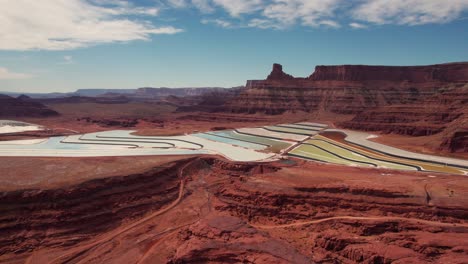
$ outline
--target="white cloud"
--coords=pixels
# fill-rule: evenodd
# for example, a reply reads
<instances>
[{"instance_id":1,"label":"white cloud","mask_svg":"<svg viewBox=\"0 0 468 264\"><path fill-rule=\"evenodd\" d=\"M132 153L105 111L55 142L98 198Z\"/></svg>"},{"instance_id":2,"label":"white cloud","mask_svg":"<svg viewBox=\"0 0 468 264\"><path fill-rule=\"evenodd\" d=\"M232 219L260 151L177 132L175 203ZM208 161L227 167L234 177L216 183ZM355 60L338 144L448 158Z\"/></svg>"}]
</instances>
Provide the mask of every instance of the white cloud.
<instances>
[{"instance_id":1,"label":"white cloud","mask_svg":"<svg viewBox=\"0 0 468 264\"><path fill-rule=\"evenodd\" d=\"M251 27L281 29L289 27L298 23L305 26L320 27L320 26L335 27L340 27L338 20L334 17L335 11L343 0L267 0L212 0L213 4L222 8L228 12L231 17L238 18L242 15L246 15L251 16L248 21L247 26Z\"/></svg>"},{"instance_id":2,"label":"white cloud","mask_svg":"<svg viewBox=\"0 0 468 264\"><path fill-rule=\"evenodd\" d=\"M220 27L226 28L230 28L233 27L232 23L228 21L220 19L202 19L201 22L203 24L214 24Z\"/></svg>"},{"instance_id":3,"label":"white cloud","mask_svg":"<svg viewBox=\"0 0 468 264\"><path fill-rule=\"evenodd\" d=\"M25 79L32 78L32 75L21 73L10 72L7 68L0 67L0 80L4 80L19 79Z\"/></svg>"},{"instance_id":4,"label":"white cloud","mask_svg":"<svg viewBox=\"0 0 468 264\"><path fill-rule=\"evenodd\" d=\"M172 6L183 7L195 7L205 13L213 13L218 10L226 11L231 20L231 27L249 27L282 29L297 25L309 27L326 27L339 28L343 24L355 29L366 28L373 24L417 25L435 23L444 23L460 18L464 12L468 11L468 0L350 0L221 0L167 0ZM225 17L221 16L217 19L228 21Z\"/></svg>"},{"instance_id":5,"label":"white cloud","mask_svg":"<svg viewBox=\"0 0 468 264\"><path fill-rule=\"evenodd\" d=\"M204 13L209 13L214 12L215 9L213 8L208 0L192 0L193 5L197 8Z\"/></svg>"},{"instance_id":6,"label":"white cloud","mask_svg":"<svg viewBox=\"0 0 468 264\"><path fill-rule=\"evenodd\" d=\"M251 27L263 29L283 29L284 27L284 25L276 23L273 21L269 19L263 19L253 18L255 19L251 19L248 24L248 27Z\"/></svg>"},{"instance_id":7,"label":"white cloud","mask_svg":"<svg viewBox=\"0 0 468 264\"><path fill-rule=\"evenodd\" d=\"M341 27L339 23L337 21L331 20L320 20L316 21L313 21L313 23L309 25L317 27L320 26L324 26L333 28L337 28Z\"/></svg>"},{"instance_id":8,"label":"white cloud","mask_svg":"<svg viewBox=\"0 0 468 264\"><path fill-rule=\"evenodd\" d=\"M363 24L354 22L350 23L349 22L349 26L352 28L357 29L362 29L367 28L367 26Z\"/></svg>"},{"instance_id":9,"label":"white cloud","mask_svg":"<svg viewBox=\"0 0 468 264\"><path fill-rule=\"evenodd\" d=\"M242 14L252 13L259 10L259 9L263 8L263 1L261 0L213 0L214 4L215 4L224 8L231 16L236 17L237 17Z\"/></svg>"},{"instance_id":10,"label":"white cloud","mask_svg":"<svg viewBox=\"0 0 468 264\"><path fill-rule=\"evenodd\" d=\"M73 57L70 55L65 55L67 56L63 56L63 61L59 64L73 64L74 62Z\"/></svg>"},{"instance_id":11,"label":"white cloud","mask_svg":"<svg viewBox=\"0 0 468 264\"><path fill-rule=\"evenodd\" d=\"M390 0L365 0L361 5L356 7L352 12L354 18L364 21L380 24L419 25L433 23L444 23L452 21L458 18L463 12L468 10L468 0Z\"/></svg>"},{"instance_id":12,"label":"white cloud","mask_svg":"<svg viewBox=\"0 0 468 264\"><path fill-rule=\"evenodd\" d=\"M157 8L151 8L135 7L126 1L110 0L52 0L42 1L20 0L0 0L0 50L63 50L79 48L102 43L121 42L136 40L148 40L152 34L174 34L182 31L170 26L164 27L157 27L148 22L137 20L131 20L127 15L155 15L159 12ZM34 10L26 13L25 10Z\"/></svg>"},{"instance_id":13,"label":"white cloud","mask_svg":"<svg viewBox=\"0 0 468 264\"><path fill-rule=\"evenodd\" d=\"M178 8L186 7L187 6L187 2L184 0L168 0L168 3L172 6Z\"/></svg>"},{"instance_id":14,"label":"white cloud","mask_svg":"<svg viewBox=\"0 0 468 264\"><path fill-rule=\"evenodd\" d=\"M322 25L334 27L339 27L339 23L336 21L335 10L339 7L342 0L323 0L319 1L303 0L273 0L271 4L266 7L263 12L263 16L276 22L279 27L287 27L292 25L299 21L302 25L307 26L317 27Z\"/></svg>"},{"instance_id":15,"label":"white cloud","mask_svg":"<svg viewBox=\"0 0 468 264\"><path fill-rule=\"evenodd\" d=\"M155 7L138 7L134 6L131 2L127 1L119 0L87 0L92 4L100 6L108 7L111 14L118 15L140 15L155 16L159 14L159 9Z\"/></svg>"}]
</instances>

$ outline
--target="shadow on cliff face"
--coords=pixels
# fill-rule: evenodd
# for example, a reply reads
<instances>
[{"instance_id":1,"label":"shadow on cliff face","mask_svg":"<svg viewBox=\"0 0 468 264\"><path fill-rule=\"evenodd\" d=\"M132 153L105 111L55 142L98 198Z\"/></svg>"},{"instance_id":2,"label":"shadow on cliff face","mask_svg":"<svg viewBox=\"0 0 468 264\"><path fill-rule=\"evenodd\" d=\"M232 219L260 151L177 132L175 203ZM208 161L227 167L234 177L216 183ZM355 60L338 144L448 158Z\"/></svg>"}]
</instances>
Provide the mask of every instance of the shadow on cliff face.
<instances>
[{"instance_id":1,"label":"shadow on cliff face","mask_svg":"<svg viewBox=\"0 0 468 264\"><path fill-rule=\"evenodd\" d=\"M25 190L1 193L0 249L4 260L23 259L38 251L47 259L60 256L60 260L95 262L111 262L126 257L130 262L151 263L207 263L245 262L250 263L306 263L334 261L352 263L383 263L395 261L404 257L410 260L451 260L462 257L465 248L457 248L468 232L464 220L468 217L466 208L443 199L438 192L446 183L456 181L453 177L430 178L433 183L425 189L416 184L427 181L427 176L418 176L392 171L392 177L384 177L374 169L352 168L330 165L304 163L303 161L263 163L236 163L215 157L200 157L171 162L139 174L123 175L91 181L61 189L47 190ZM425 194L429 191L434 201L430 206L425 202ZM465 186L463 180L456 185Z\"/></svg>"}]
</instances>

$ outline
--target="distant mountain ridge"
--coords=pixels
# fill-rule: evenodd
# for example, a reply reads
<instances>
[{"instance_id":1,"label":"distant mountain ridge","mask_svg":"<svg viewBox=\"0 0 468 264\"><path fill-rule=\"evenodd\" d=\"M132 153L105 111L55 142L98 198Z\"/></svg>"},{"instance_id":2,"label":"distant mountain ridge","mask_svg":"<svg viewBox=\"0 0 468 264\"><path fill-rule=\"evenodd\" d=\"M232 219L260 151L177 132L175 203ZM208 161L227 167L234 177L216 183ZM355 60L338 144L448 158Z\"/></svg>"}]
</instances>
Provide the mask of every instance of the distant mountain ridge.
<instances>
[{"instance_id":1,"label":"distant mountain ridge","mask_svg":"<svg viewBox=\"0 0 468 264\"><path fill-rule=\"evenodd\" d=\"M213 87L195 87L173 88L162 87L158 88L150 87L141 87L143 88L127 89L103 89L97 88L79 89L74 92L62 93L55 92L53 93L31 93L9 92L0 92L0 94L16 97L23 95L33 98L39 99L46 98L59 98L77 96L89 97L108 96L114 95L116 96L123 95L131 97L156 97L177 96L181 97L190 96L199 96L206 93L223 91L231 88Z\"/></svg>"},{"instance_id":2,"label":"distant mountain ridge","mask_svg":"<svg viewBox=\"0 0 468 264\"><path fill-rule=\"evenodd\" d=\"M0 117L4 118L7 117L43 117L56 116L60 114L55 111L50 109L41 103L29 100L28 100L27 96L21 96L20 99L5 95L0 95Z\"/></svg>"}]
</instances>

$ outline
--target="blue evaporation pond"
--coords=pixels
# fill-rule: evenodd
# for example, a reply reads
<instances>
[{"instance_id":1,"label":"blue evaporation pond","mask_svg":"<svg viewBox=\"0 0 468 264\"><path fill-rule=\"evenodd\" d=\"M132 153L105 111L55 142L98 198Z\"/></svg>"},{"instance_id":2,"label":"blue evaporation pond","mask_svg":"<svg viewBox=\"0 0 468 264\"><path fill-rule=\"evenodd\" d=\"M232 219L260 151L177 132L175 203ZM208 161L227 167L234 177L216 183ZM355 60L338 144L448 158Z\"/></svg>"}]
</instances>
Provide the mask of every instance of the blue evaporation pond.
<instances>
[{"instance_id":1,"label":"blue evaporation pond","mask_svg":"<svg viewBox=\"0 0 468 264\"><path fill-rule=\"evenodd\" d=\"M108 137L116 137L133 138L138 138L141 136L137 136L130 134L136 131L130 130L112 130L110 131L106 131L94 133L91 133L99 136ZM151 138L151 136L148 136L148 138ZM153 137L156 139L157 139L157 137Z\"/></svg>"},{"instance_id":2,"label":"blue evaporation pond","mask_svg":"<svg viewBox=\"0 0 468 264\"><path fill-rule=\"evenodd\" d=\"M291 144L283 141L275 140L263 137L240 134L230 130L225 130L227 131L223 131L209 132L209 134L214 134L227 137L250 142L255 143L262 145L267 145L266 147L271 151L277 153L282 152L280 151L286 148L287 148L292 145Z\"/></svg>"},{"instance_id":3,"label":"blue evaporation pond","mask_svg":"<svg viewBox=\"0 0 468 264\"><path fill-rule=\"evenodd\" d=\"M72 150L85 149L89 148L85 145L84 144L64 143L60 142L66 138L67 137L51 137L46 141L36 145L38 149L63 149ZM33 145L28 145L28 147L31 146L35 146Z\"/></svg>"},{"instance_id":4,"label":"blue evaporation pond","mask_svg":"<svg viewBox=\"0 0 468 264\"><path fill-rule=\"evenodd\" d=\"M201 133L197 133L199 134L193 134L193 136L195 136L218 142L226 143L231 145L235 145L251 149L258 150L262 150L267 148L268 146L261 145L259 144L251 143L230 138L221 137L214 135L207 134Z\"/></svg>"},{"instance_id":5,"label":"blue evaporation pond","mask_svg":"<svg viewBox=\"0 0 468 264\"><path fill-rule=\"evenodd\" d=\"M17 149L50 149L52 150L57 149L75 150L80 149L84 149L88 148L84 145L69 143L61 143L62 140L66 138L67 137L52 137L41 143L34 144L30 144L20 145L22 144L14 145L6 145L2 146L0 143L0 148Z\"/></svg>"}]
</instances>

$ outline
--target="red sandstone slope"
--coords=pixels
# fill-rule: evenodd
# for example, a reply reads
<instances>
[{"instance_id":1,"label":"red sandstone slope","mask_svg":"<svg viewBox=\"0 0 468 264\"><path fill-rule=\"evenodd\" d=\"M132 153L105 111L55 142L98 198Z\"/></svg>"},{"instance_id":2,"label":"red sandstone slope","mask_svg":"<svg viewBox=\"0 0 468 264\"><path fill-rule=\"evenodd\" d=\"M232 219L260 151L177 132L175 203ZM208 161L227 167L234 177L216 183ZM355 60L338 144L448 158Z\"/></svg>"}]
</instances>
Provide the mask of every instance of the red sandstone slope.
<instances>
[{"instance_id":1,"label":"red sandstone slope","mask_svg":"<svg viewBox=\"0 0 468 264\"><path fill-rule=\"evenodd\" d=\"M48 108L42 104L23 97L19 98L19 99L4 95L0 95L0 117L40 117L57 116L58 113Z\"/></svg>"},{"instance_id":2,"label":"red sandstone slope","mask_svg":"<svg viewBox=\"0 0 468 264\"><path fill-rule=\"evenodd\" d=\"M317 66L315 72L307 78L294 78L283 72L281 65L275 64L271 73L266 80L253 80L247 82L247 89L236 98L227 103L227 110L234 112L245 112L249 113L262 112L269 114L279 114L289 111L302 111L306 112L325 111L341 114L355 114L370 109L391 105L414 103L439 94L449 88L459 88L468 82L468 63L454 63L428 66L400 67L351 65L337 66ZM464 88L455 95L461 100L466 99L466 88Z\"/></svg>"},{"instance_id":3,"label":"red sandstone slope","mask_svg":"<svg viewBox=\"0 0 468 264\"><path fill-rule=\"evenodd\" d=\"M177 160L130 172L115 169L115 173L96 180L90 175L89 180L78 184L60 184L60 188L52 189L45 180L34 189L0 190L0 263L229 263L467 263L468 249L468 213L466 192L468 181L466 177L444 175L428 178L426 174L398 171L385 171L367 168L354 168L296 161L261 164L234 163L209 157ZM34 177L53 179L64 172L50 169L48 175L36 176L37 172L29 171ZM18 160L15 166L32 161L37 165L42 162L36 158ZM73 168L68 161L57 162L67 171Z\"/></svg>"},{"instance_id":4,"label":"red sandstone slope","mask_svg":"<svg viewBox=\"0 0 468 264\"><path fill-rule=\"evenodd\" d=\"M328 66L316 66L314 73L308 78L315 81L333 80L344 81L356 81L360 82L371 81L408 82L415 83L440 82L455 83L464 83L468 82L468 63L451 63L447 64L443 64L426 66L378 66L356 65Z\"/></svg>"}]
</instances>

